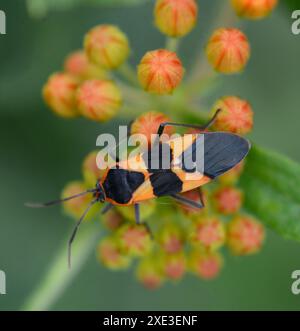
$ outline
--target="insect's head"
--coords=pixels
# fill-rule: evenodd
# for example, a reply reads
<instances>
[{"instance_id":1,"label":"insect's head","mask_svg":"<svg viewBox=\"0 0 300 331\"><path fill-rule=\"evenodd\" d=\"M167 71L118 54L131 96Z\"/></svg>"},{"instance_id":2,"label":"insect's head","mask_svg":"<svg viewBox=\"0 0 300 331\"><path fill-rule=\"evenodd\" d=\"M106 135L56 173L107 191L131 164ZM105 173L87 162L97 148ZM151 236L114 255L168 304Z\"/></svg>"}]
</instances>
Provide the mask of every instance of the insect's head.
<instances>
[{"instance_id":1,"label":"insect's head","mask_svg":"<svg viewBox=\"0 0 300 331\"><path fill-rule=\"evenodd\" d=\"M96 186L96 191L94 193L94 197L96 197L97 201L100 202L105 202L106 197L105 192L102 185L100 181L97 181Z\"/></svg>"}]
</instances>

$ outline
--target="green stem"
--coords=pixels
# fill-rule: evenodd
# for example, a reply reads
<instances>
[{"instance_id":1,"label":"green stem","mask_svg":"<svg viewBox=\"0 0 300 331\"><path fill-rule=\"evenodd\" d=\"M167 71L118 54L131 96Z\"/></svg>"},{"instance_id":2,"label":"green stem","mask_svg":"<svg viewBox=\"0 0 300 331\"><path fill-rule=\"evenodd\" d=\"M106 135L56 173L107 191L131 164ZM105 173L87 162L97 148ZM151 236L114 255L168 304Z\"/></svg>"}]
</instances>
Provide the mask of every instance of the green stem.
<instances>
[{"instance_id":1,"label":"green stem","mask_svg":"<svg viewBox=\"0 0 300 331\"><path fill-rule=\"evenodd\" d=\"M187 82L184 87L185 92L187 96L192 98L195 97L200 96L202 97L206 95L217 86L220 81L220 78L217 73L213 72L210 73L202 76L199 80L192 82Z\"/></svg>"},{"instance_id":2,"label":"green stem","mask_svg":"<svg viewBox=\"0 0 300 331\"><path fill-rule=\"evenodd\" d=\"M139 86L138 85L137 73L136 72L128 62L125 62L118 70L118 71L122 76L124 78L130 83L135 86Z\"/></svg>"},{"instance_id":3,"label":"green stem","mask_svg":"<svg viewBox=\"0 0 300 331\"><path fill-rule=\"evenodd\" d=\"M212 31L219 27L230 27L236 24L237 20L237 16L230 5L228 1L220 1L219 10L209 29L207 31L208 33L212 33ZM190 75L188 79L189 82L198 82L201 76L214 75L215 73L211 67L208 63L206 57L202 55L203 50L201 47L201 54L197 54L196 60ZM209 34L206 38L207 39L209 38Z\"/></svg>"},{"instance_id":4,"label":"green stem","mask_svg":"<svg viewBox=\"0 0 300 331\"><path fill-rule=\"evenodd\" d=\"M67 244L69 237L65 242L65 243L58 252L56 257L50 267L48 271L37 288L29 297L21 308L22 311L39 311L48 310L58 299L81 269L90 254L95 248L96 243L99 238L99 228L97 222L88 222L90 223L83 224L80 232L79 232L73 247L73 252L72 268L68 270L67 259Z\"/></svg>"},{"instance_id":5,"label":"green stem","mask_svg":"<svg viewBox=\"0 0 300 331\"><path fill-rule=\"evenodd\" d=\"M178 50L179 44L179 40L178 38L174 38L168 37L166 40L166 44L165 48L170 51L175 52Z\"/></svg>"}]
</instances>

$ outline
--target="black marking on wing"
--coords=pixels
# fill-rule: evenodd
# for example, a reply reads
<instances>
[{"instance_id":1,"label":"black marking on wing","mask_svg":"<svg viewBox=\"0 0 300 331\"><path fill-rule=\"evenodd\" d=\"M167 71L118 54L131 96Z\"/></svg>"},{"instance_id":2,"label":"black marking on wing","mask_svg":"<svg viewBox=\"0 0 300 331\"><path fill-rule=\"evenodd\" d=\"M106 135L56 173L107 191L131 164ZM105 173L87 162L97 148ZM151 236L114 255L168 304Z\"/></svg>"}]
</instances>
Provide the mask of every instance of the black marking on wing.
<instances>
[{"instance_id":1,"label":"black marking on wing","mask_svg":"<svg viewBox=\"0 0 300 331\"><path fill-rule=\"evenodd\" d=\"M204 172L208 177L214 178L221 175L235 166L242 160L246 157L251 147L249 141L244 138L234 134L230 133L218 132L213 133L206 133L204 137L204 147L205 151L204 156Z\"/></svg>"},{"instance_id":2,"label":"black marking on wing","mask_svg":"<svg viewBox=\"0 0 300 331\"><path fill-rule=\"evenodd\" d=\"M104 182L103 187L105 191L107 197L111 199L120 204L125 204L129 202L132 197L132 193L143 183L145 178L143 173L134 171L130 171L123 169L110 169Z\"/></svg>"},{"instance_id":3,"label":"black marking on wing","mask_svg":"<svg viewBox=\"0 0 300 331\"><path fill-rule=\"evenodd\" d=\"M174 194L178 193L182 191L182 182L178 176L170 170L166 170L164 171L153 173L150 177L150 181L153 188L154 195L158 197L163 196Z\"/></svg>"},{"instance_id":4,"label":"black marking on wing","mask_svg":"<svg viewBox=\"0 0 300 331\"><path fill-rule=\"evenodd\" d=\"M246 157L251 147L250 142L244 138L239 136L235 134L222 132L217 132L213 133L205 133L204 140L205 151L204 156L204 174L210 177L214 178L223 174L234 167L242 160Z\"/></svg>"},{"instance_id":5,"label":"black marking on wing","mask_svg":"<svg viewBox=\"0 0 300 331\"><path fill-rule=\"evenodd\" d=\"M142 156L144 161L147 168L150 173L160 172L163 170L167 170L171 169L171 163L173 159L173 152L171 146L168 144L164 143L160 143L156 145L151 149L145 152Z\"/></svg>"},{"instance_id":6,"label":"black marking on wing","mask_svg":"<svg viewBox=\"0 0 300 331\"><path fill-rule=\"evenodd\" d=\"M204 170L204 174L212 179L221 175L232 168L245 158L250 149L250 145L249 141L235 134L223 132L211 132L207 133L203 133L204 137ZM195 169L190 170L185 168L184 159L192 157L192 161L196 159L196 149L200 147L201 143L200 138L197 138L189 148L181 155L182 160L182 169L187 172L199 171L199 165L195 164Z\"/></svg>"}]
</instances>

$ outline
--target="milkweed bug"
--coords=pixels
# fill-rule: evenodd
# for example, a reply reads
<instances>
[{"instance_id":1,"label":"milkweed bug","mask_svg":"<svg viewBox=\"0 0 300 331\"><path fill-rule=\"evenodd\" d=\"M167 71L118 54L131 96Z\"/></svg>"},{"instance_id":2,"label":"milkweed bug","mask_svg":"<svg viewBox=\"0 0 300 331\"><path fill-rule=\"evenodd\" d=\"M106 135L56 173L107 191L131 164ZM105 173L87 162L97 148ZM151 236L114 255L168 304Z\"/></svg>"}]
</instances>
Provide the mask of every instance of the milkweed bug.
<instances>
[{"instance_id":1,"label":"milkweed bug","mask_svg":"<svg viewBox=\"0 0 300 331\"><path fill-rule=\"evenodd\" d=\"M188 199L178 194L199 187L207 183L231 169L241 161L246 156L250 149L250 145L249 141L235 134L223 132L204 132L204 133L193 135L193 139L190 139L190 144L176 153L172 147L176 141L171 139L163 144L168 144L168 152L170 155L170 169L152 169L150 165L152 160L151 150L140 154L144 164L144 168L137 171L127 166L133 163L128 160L120 161L116 161L115 167L111 167L106 170L102 178L97 181L94 189L90 189L84 192L62 199L40 204L34 204L28 203L27 206L37 208L50 206L76 198L86 194L92 194L93 198L75 226L70 238L68 245L68 259L70 267L71 255L71 246L77 232L78 228L91 207L98 202L102 203L107 202L101 212L103 215L115 205L124 205L122 206L134 205L135 213L136 223L140 225L140 213L139 204L141 201L164 196L169 196L184 204L200 209L204 207L203 201L197 202ZM192 178L188 179L187 174L191 171L186 169L182 161L179 167L172 167L176 158L177 161L195 154L199 145L200 140L200 136L204 137L203 173L195 170ZM213 117L206 125L202 126L169 122L161 123L157 132L158 138L158 146L162 145L160 138L166 126L172 126L196 129L203 131L213 124L220 111L219 109ZM183 137L176 137L177 141L183 143ZM158 153L159 163L162 157L161 153Z\"/></svg>"}]
</instances>

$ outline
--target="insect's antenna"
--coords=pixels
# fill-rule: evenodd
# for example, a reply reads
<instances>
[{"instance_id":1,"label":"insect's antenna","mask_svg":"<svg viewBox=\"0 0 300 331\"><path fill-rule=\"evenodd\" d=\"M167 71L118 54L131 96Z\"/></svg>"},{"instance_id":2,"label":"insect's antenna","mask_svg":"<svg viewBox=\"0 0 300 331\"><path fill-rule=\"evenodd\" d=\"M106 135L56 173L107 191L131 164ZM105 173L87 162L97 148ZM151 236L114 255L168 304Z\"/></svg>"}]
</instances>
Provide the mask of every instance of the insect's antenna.
<instances>
[{"instance_id":1,"label":"insect's antenna","mask_svg":"<svg viewBox=\"0 0 300 331\"><path fill-rule=\"evenodd\" d=\"M220 107L219 109L217 109L215 113L211 119L205 126L205 128L209 128L212 124L214 124L215 121L219 114L222 110Z\"/></svg>"},{"instance_id":2,"label":"insect's antenna","mask_svg":"<svg viewBox=\"0 0 300 331\"><path fill-rule=\"evenodd\" d=\"M69 270L71 267L71 247L74 240L79 227L81 223L84 219L87 214L92 206L97 202L96 198L95 200L91 201L86 209L76 224L74 228L68 243L68 264Z\"/></svg>"},{"instance_id":3,"label":"insect's antenna","mask_svg":"<svg viewBox=\"0 0 300 331\"><path fill-rule=\"evenodd\" d=\"M27 207L34 208L41 208L51 206L57 204L73 199L84 195L89 193L93 193L97 190L93 189L92 189L85 191L72 196L67 197L62 199L55 200L44 203L25 203L26 208Z\"/></svg>"}]
</instances>

